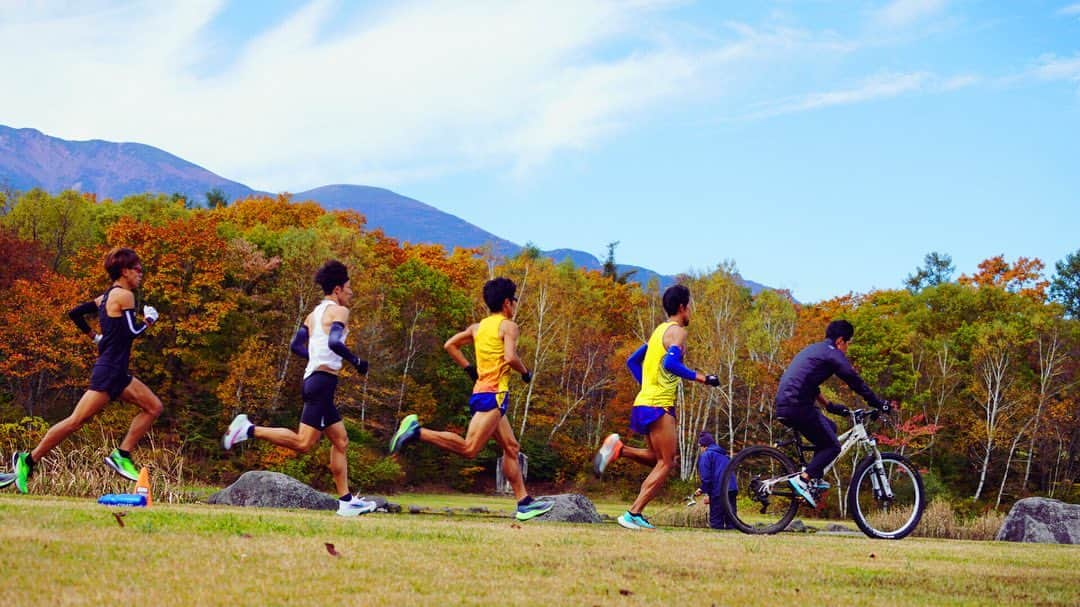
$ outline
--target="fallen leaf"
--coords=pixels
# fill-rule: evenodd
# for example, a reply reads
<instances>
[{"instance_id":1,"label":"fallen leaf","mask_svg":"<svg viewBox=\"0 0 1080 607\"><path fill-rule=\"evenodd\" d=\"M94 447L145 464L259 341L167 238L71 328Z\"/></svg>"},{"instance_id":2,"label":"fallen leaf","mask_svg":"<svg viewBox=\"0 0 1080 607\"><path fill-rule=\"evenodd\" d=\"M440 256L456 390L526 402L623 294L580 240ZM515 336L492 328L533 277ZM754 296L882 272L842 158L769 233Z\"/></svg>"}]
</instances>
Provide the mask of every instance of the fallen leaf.
<instances>
[{"instance_id":1,"label":"fallen leaf","mask_svg":"<svg viewBox=\"0 0 1080 607\"><path fill-rule=\"evenodd\" d=\"M337 557L341 556L341 553L336 550L334 544L330 543L325 543L326 551L331 555Z\"/></svg>"},{"instance_id":2,"label":"fallen leaf","mask_svg":"<svg viewBox=\"0 0 1080 607\"><path fill-rule=\"evenodd\" d=\"M242 538L249 539L253 537L251 534L247 533L243 533L241 536Z\"/></svg>"},{"instance_id":3,"label":"fallen leaf","mask_svg":"<svg viewBox=\"0 0 1080 607\"><path fill-rule=\"evenodd\" d=\"M128 513L124 512L114 512L112 513L118 524L122 529L125 525L122 519Z\"/></svg>"},{"instance_id":4,"label":"fallen leaf","mask_svg":"<svg viewBox=\"0 0 1080 607\"><path fill-rule=\"evenodd\" d=\"M619 593L624 596L629 596L634 594L633 592L627 589L619 589Z\"/></svg>"},{"instance_id":5,"label":"fallen leaf","mask_svg":"<svg viewBox=\"0 0 1080 607\"><path fill-rule=\"evenodd\" d=\"M511 526L511 528L516 529L520 529L521 527L521 525L516 523L512 523Z\"/></svg>"},{"instance_id":6,"label":"fallen leaf","mask_svg":"<svg viewBox=\"0 0 1080 607\"><path fill-rule=\"evenodd\" d=\"M876 558L876 554L874 553L870 553L869 556L869 558L873 559Z\"/></svg>"}]
</instances>

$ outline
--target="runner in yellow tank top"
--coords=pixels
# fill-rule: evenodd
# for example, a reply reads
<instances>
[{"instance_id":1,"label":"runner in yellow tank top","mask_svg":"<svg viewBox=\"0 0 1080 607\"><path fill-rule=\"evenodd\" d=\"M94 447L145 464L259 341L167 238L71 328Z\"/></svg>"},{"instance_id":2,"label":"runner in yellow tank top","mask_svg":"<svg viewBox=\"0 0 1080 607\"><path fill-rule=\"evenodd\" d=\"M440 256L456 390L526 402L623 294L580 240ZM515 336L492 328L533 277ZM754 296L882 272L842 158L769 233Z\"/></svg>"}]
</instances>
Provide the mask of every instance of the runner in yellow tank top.
<instances>
[{"instance_id":1,"label":"runner in yellow tank top","mask_svg":"<svg viewBox=\"0 0 1080 607\"><path fill-rule=\"evenodd\" d=\"M716 375L704 375L686 367L682 360L690 317L690 291L685 285L674 285L666 290L663 296L663 307L670 318L655 329L647 343L636 351L626 363L642 387L632 407L630 425L632 430L645 436L646 448L627 447L623 444L618 434L611 434L606 438L594 460L594 472L599 476L610 463L621 455L643 464L654 467L643 482L637 498L628 510L616 520L623 527L634 530L655 528L643 515L644 508L660 492L674 468L677 449L677 429L674 406L680 378L715 386L720 384Z\"/></svg>"},{"instance_id":2,"label":"runner in yellow tank top","mask_svg":"<svg viewBox=\"0 0 1080 607\"><path fill-rule=\"evenodd\" d=\"M465 437L449 431L437 431L421 427L417 414L408 415L400 423L390 443L390 453L397 453L407 443L416 439L472 459L492 437L502 450L503 471L518 501L516 515L517 520L527 520L546 513L555 505L550 501L534 500L525 489L518 460L520 447L505 416L509 400L509 369L520 372L524 383L531 381L531 374L517 354L516 347L519 329L513 318L517 303L516 286L510 279L500 277L487 282L483 289L483 296L491 314L450 338L443 347L474 381L473 393L469 401L472 416ZM475 347L477 365L472 365L460 349L470 343Z\"/></svg>"}]
</instances>

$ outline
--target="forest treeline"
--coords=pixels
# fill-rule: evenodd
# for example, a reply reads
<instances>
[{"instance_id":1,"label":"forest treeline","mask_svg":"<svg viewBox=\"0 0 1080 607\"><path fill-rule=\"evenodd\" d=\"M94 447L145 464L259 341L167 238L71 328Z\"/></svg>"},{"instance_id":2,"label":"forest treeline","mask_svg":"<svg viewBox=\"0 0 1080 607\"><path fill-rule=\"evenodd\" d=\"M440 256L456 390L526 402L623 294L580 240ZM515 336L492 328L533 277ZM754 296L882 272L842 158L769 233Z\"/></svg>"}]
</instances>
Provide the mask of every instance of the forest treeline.
<instances>
[{"instance_id":1,"label":"forest treeline","mask_svg":"<svg viewBox=\"0 0 1080 607\"><path fill-rule=\"evenodd\" d=\"M386 440L401 415L414 412L432 426L465 430L470 381L440 347L451 334L487 313L479 293L485 280L506 275L519 285L520 353L535 377L528 386L513 378L509 419L529 458L529 480L584 488L589 459L607 432L625 433L637 387L624 362L663 318L658 284L640 285L613 270L591 271L547 259L530 245L514 258L498 258L488 250L401 243L365 226L363 216L280 195L194 209L178 196L138 195L105 202L71 191L55 195L36 191L0 194L0 317L0 450L32 447L46 424L67 415L86 386L95 346L67 319L67 311L109 286L101 264L107 249L130 246L140 254L146 272L139 300L157 307L162 319L134 346L132 370L160 396L166 407L144 449L168 448L183 455L186 475L208 484L226 483L248 468L276 469L317 485L330 486L323 450L298 456L258 441L233 454L221 451L219 437L234 414L246 411L257 424L297 425L302 362L289 352L289 339L322 294L311 278L323 261L334 257L349 265L354 295L348 343L371 366L367 377L345 370L337 395L352 441L350 472L356 485L369 490L433 483L467 490L490 487L495 453L469 461L419 446L404 459L386 458ZM920 464L934 493L991 507L1035 494L1079 501L1075 482L1080 472L1080 325L1080 251L1057 263L1054 275L1038 259L992 257L957 277L947 255L933 253L898 287L802 305L780 290L749 293L732 263L680 278L694 294L687 361L695 368L721 376L720 388L684 383L678 401L681 476L693 477L697 433L706 428L729 450L773 439L785 431L773 419L772 402L779 377L795 352L822 337L828 320L845 317L857 327L849 356L877 393L903 402L896 427L881 427L882 440ZM105 442L123 433L132 411L115 404L78 435L81 442ZM610 477L630 487L644 472L629 463L615 462ZM857 407L864 404L834 379L826 388L828 398Z\"/></svg>"}]
</instances>

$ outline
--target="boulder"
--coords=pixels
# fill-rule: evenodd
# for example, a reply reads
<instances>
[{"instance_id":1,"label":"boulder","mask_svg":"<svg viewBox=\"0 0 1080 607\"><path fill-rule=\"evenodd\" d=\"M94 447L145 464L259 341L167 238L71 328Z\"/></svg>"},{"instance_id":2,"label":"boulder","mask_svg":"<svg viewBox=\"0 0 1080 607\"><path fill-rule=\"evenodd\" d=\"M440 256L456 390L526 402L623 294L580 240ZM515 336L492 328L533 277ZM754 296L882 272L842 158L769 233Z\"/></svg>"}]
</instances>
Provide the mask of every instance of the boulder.
<instances>
[{"instance_id":1,"label":"boulder","mask_svg":"<svg viewBox=\"0 0 1080 607\"><path fill-rule=\"evenodd\" d=\"M593 503L584 495L572 493L538 497L539 500L550 500L555 502L554 507L549 512L530 521L585 523L601 523L601 518Z\"/></svg>"},{"instance_id":2,"label":"boulder","mask_svg":"<svg viewBox=\"0 0 1080 607\"><path fill-rule=\"evenodd\" d=\"M245 473L230 486L214 494L208 499L208 503L222 505L310 509L317 510L336 510L338 506L337 498L318 491L291 477L281 473L265 471L250 471Z\"/></svg>"},{"instance_id":3,"label":"boulder","mask_svg":"<svg viewBox=\"0 0 1080 607\"><path fill-rule=\"evenodd\" d=\"M999 541L1070 544L1080 544L1080 505L1065 503L1051 498L1024 498L1013 505L995 539Z\"/></svg>"}]
</instances>

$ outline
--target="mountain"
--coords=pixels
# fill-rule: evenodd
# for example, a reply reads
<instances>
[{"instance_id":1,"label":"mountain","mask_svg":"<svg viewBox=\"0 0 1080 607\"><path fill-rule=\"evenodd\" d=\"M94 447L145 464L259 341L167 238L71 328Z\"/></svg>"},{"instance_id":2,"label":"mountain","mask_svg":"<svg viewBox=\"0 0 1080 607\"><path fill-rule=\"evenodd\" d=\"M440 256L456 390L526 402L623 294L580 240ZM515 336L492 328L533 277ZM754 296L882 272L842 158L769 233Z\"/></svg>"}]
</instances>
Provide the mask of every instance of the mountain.
<instances>
[{"instance_id":1,"label":"mountain","mask_svg":"<svg viewBox=\"0 0 1080 607\"><path fill-rule=\"evenodd\" d=\"M21 191L39 187L53 193L69 189L96 194L100 200L106 198L118 199L130 194L147 192L180 193L192 200L202 202L207 191L218 187L230 200L258 193L247 186L221 177L201 167L154 147L136 143L119 143L96 140L75 142L52 137L30 128L16 129L0 125L0 180L1 184Z\"/></svg>"},{"instance_id":2,"label":"mountain","mask_svg":"<svg viewBox=\"0 0 1080 607\"><path fill-rule=\"evenodd\" d=\"M69 141L49 136L30 128L17 129L0 125L0 186L22 191L39 187L54 194L69 189L96 194L99 199L119 199L132 194L146 193L183 194L190 200L202 203L208 190L220 189L230 201L253 195L271 195L212 173L206 169L152 146L135 143L118 143L99 140ZM353 209L365 215L369 228L381 228L387 235L400 241L440 244L447 248L492 246L498 254L514 256L522 247L437 208L383 188L342 184L325 186L294 194L294 200L314 200L329 209ZM572 249L555 249L541 252L558 263L568 258L577 266L597 270L603 269L601 261L590 253ZM630 279L644 285L656 277L663 289L676 279L639 266L617 265L618 273L633 272ZM743 283L755 293L767 287L744 279Z\"/></svg>"}]
</instances>

